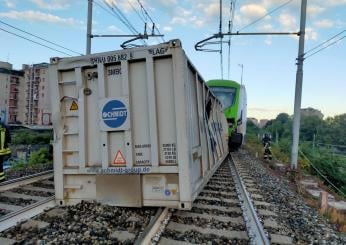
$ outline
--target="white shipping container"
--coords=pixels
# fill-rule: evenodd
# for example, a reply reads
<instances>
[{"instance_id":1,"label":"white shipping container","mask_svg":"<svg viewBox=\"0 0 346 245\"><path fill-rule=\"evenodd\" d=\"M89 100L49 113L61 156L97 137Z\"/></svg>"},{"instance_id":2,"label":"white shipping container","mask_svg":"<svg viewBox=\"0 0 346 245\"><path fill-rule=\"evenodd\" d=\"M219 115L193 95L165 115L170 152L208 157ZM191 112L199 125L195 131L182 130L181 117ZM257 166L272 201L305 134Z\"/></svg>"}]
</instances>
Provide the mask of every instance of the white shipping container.
<instances>
[{"instance_id":1,"label":"white shipping container","mask_svg":"<svg viewBox=\"0 0 346 245\"><path fill-rule=\"evenodd\" d=\"M50 90L52 101L52 116L55 134L54 143L54 175L56 198L59 204L73 204L83 200L95 200L116 206L165 206L182 209L190 209L193 201L215 170L228 154L227 123L220 104L186 56L179 40L173 40L167 43L153 46L122 50L69 58L52 58L49 70Z\"/></svg>"}]
</instances>

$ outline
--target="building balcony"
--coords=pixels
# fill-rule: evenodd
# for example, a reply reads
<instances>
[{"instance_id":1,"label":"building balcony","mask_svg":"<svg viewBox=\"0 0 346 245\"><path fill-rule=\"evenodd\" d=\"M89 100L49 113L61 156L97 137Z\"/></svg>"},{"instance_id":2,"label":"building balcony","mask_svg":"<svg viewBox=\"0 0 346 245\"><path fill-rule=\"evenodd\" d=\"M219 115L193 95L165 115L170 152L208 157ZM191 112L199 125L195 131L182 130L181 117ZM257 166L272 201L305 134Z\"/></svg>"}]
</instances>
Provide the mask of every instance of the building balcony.
<instances>
[{"instance_id":1,"label":"building balcony","mask_svg":"<svg viewBox=\"0 0 346 245\"><path fill-rule=\"evenodd\" d=\"M10 93L18 93L19 92L18 89L14 88L10 88Z\"/></svg>"}]
</instances>

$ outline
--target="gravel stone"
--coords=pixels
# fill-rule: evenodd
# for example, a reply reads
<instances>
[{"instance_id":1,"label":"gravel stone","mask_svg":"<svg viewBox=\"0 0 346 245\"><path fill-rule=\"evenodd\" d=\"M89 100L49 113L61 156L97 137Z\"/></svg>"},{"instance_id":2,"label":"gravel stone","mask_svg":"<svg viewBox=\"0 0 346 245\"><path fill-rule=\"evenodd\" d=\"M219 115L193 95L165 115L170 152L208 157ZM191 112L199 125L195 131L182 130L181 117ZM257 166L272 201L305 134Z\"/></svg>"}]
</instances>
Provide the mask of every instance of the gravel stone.
<instances>
[{"instance_id":1,"label":"gravel stone","mask_svg":"<svg viewBox=\"0 0 346 245\"><path fill-rule=\"evenodd\" d=\"M262 162L254 157L245 149L241 148L238 152L233 152L232 156L242 163L243 168L247 170L247 174L251 176L255 181L258 194L262 196L264 201L271 204L271 211L276 213L278 217L274 217L281 229L273 229L269 231L275 231L280 233L280 235L290 237L295 244L346 244L346 238L339 236L334 225L328 223L327 220L320 216L316 210L306 205L302 197L297 194L286 179L277 177L272 174L264 167Z\"/></svg>"}]
</instances>

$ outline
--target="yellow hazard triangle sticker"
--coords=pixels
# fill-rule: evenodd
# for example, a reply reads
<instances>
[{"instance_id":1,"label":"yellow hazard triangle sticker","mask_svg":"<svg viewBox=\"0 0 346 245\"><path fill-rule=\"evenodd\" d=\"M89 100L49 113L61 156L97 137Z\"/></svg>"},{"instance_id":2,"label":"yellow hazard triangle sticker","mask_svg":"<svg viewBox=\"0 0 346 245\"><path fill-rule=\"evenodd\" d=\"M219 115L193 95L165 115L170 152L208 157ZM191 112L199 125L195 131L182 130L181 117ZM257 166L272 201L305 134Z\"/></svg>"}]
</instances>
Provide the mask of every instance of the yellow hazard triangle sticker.
<instances>
[{"instance_id":1,"label":"yellow hazard triangle sticker","mask_svg":"<svg viewBox=\"0 0 346 245\"><path fill-rule=\"evenodd\" d=\"M126 164L126 161L123 155L119 149L112 163L114 165L122 164Z\"/></svg>"},{"instance_id":2,"label":"yellow hazard triangle sticker","mask_svg":"<svg viewBox=\"0 0 346 245\"><path fill-rule=\"evenodd\" d=\"M74 100L73 100L70 107L70 111L73 111L78 110L78 105L76 101Z\"/></svg>"}]
</instances>

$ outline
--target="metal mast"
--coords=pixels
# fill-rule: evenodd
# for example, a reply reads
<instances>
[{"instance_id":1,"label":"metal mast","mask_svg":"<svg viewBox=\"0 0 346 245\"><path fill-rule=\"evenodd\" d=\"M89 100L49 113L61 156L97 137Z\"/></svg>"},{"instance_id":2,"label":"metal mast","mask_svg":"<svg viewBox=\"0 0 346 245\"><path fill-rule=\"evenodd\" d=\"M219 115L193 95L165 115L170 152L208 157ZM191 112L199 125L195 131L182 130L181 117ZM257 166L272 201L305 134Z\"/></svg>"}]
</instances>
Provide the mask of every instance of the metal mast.
<instances>
[{"instance_id":1,"label":"metal mast","mask_svg":"<svg viewBox=\"0 0 346 245\"><path fill-rule=\"evenodd\" d=\"M87 31L86 48L86 53L87 55L91 53L91 47L92 29L92 0L88 0L88 6L87 23Z\"/></svg>"},{"instance_id":2,"label":"metal mast","mask_svg":"<svg viewBox=\"0 0 346 245\"><path fill-rule=\"evenodd\" d=\"M301 5L300 33L299 38L299 46L297 62L296 84L295 91L294 113L293 124L293 130L292 128L293 136L291 156L291 169L297 169L298 153L299 140L300 120L300 116L301 102L302 92L303 72L304 52L305 30L306 18L306 14L307 0L302 0Z\"/></svg>"}]
</instances>

